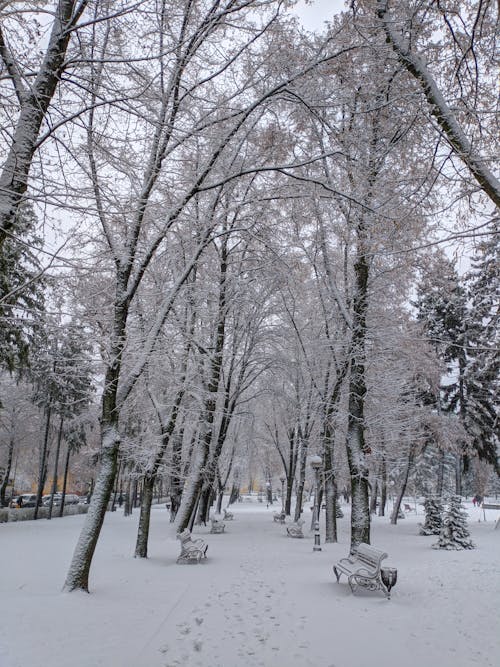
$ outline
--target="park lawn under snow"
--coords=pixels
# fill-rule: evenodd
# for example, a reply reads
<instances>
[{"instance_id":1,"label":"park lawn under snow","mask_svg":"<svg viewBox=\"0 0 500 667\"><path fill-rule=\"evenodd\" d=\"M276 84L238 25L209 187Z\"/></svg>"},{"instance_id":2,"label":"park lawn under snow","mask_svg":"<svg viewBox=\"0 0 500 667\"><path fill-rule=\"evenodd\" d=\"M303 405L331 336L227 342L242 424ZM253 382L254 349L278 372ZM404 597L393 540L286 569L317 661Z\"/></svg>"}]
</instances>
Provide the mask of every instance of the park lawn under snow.
<instances>
[{"instance_id":1,"label":"park lawn under snow","mask_svg":"<svg viewBox=\"0 0 500 667\"><path fill-rule=\"evenodd\" d=\"M337 585L331 564L348 553L348 508L344 507L345 518L339 520L340 535L338 544L323 544L322 552L312 553L313 537L307 529L303 540L287 538L285 527L273 522L271 507L251 502L234 505L235 521L227 522L225 534L210 535L208 526L193 531L209 543L207 560L197 565L176 565L179 546L164 506L153 509L148 560L133 559L138 511L126 519L121 512L108 513L91 570L91 594L60 592L84 516L0 524L0 556L2 619L0 630L0 667L261 667L473 667L497 667L500 663L500 530L493 530L493 521L478 522L479 512L470 507L470 527L476 550L456 552L431 549L437 538L418 536L418 522L423 520L421 509L392 527L387 518L373 518L372 544L390 553L385 563L398 568L398 582L389 602L380 592L350 592L344 576Z\"/></svg>"}]
</instances>

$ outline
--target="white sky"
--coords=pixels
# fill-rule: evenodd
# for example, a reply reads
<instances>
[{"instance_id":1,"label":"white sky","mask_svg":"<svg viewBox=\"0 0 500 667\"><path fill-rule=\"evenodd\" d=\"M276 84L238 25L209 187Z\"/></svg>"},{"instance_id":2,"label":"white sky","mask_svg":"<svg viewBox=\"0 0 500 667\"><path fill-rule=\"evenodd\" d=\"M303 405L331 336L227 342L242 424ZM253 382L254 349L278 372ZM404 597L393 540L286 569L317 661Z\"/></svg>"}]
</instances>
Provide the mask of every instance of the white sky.
<instances>
[{"instance_id":1,"label":"white sky","mask_svg":"<svg viewBox=\"0 0 500 667\"><path fill-rule=\"evenodd\" d=\"M346 9L345 0L314 0L312 4L306 4L304 0L300 0L293 11L300 17L305 28L312 31L315 30L321 31L324 27L324 22L330 20L334 14Z\"/></svg>"}]
</instances>

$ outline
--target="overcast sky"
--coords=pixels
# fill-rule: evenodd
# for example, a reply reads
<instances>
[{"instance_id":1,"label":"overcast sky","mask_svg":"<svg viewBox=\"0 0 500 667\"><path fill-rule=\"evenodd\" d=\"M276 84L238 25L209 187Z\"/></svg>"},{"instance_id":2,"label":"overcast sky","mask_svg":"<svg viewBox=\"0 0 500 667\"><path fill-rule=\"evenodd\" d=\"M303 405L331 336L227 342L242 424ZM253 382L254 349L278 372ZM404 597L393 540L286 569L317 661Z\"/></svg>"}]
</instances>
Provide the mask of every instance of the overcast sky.
<instances>
[{"instance_id":1,"label":"overcast sky","mask_svg":"<svg viewBox=\"0 0 500 667\"><path fill-rule=\"evenodd\" d=\"M313 5L306 5L304 0L300 0L296 8L294 8L294 13L298 14L301 19L304 26L307 30L322 30L324 27L324 22L330 20L333 14L346 9L344 0L314 0Z\"/></svg>"}]
</instances>

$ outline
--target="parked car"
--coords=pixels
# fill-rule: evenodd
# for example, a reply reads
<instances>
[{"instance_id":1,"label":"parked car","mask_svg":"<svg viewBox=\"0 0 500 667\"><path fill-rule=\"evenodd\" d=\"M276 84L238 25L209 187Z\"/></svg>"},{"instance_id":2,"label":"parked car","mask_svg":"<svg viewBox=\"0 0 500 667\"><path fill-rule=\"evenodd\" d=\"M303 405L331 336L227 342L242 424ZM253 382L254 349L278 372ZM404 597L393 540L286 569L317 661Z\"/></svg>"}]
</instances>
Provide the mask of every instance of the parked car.
<instances>
[{"instance_id":1,"label":"parked car","mask_svg":"<svg viewBox=\"0 0 500 667\"><path fill-rule=\"evenodd\" d=\"M50 505L50 501L52 494L47 494L42 497L42 503L45 507ZM60 504L62 495L61 493L55 493L53 497L53 506L59 504Z\"/></svg>"},{"instance_id":2,"label":"parked car","mask_svg":"<svg viewBox=\"0 0 500 667\"><path fill-rule=\"evenodd\" d=\"M75 494L66 494L64 501L65 505L79 504L80 500L79 496ZM53 502L53 506L60 506L62 501L62 493L58 492L58 493L54 494ZM50 502L51 494L43 496L42 500L44 506L49 506Z\"/></svg>"},{"instance_id":3,"label":"parked car","mask_svg":"<svg viewBox=\"0 0 500 667\"><path fill-rule=\"evenodd\" d=\"M74 494L66 494L65 499L65 504L71 505L80 503L80 498L78 495Z\"/></svg>"},{"instance_id":4,"label":"parked car","mask_svg":"<svg viewBox=\"0 0 500 667\"><path fill-rule=\"evenodd\" d=\"M24 508L32 508L36 506L36 502L37 494L21 494L15 498L12 502L16 504L12 505L11 506L19 508L19 507Z\"/></svg>"}]
</instances>

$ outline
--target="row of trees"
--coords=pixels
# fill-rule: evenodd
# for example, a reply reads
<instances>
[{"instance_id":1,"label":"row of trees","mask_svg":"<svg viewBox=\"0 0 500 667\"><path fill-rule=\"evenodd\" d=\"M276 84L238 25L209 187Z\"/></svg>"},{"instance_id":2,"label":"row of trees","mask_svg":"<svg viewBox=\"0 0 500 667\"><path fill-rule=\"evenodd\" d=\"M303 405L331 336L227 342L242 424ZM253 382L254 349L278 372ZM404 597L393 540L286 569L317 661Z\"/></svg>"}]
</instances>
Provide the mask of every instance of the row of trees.
<instances>
[{"instance_id":1,"label":"row of trees","mask_svg":"<svg viewBox=\"0 0 500 667\"><path fill-rule=\"evenodd\" d=\"M120 464L144 480L136 556L146 557L152 494L159 475L168 474L177 530L206 519L214 495L258 458L263 479L272 484L281 465L287 477L287 511L295 481L300 501L305 487L307 453L323 454L328 540L336 540L335 507L338 483L348 484L352 495L352 545L370 539L370 496L385 495L389 469L401 466L401 497L417 457L433 446L444 452L458 441L457 490L464 466L481 458L497 465L493 399L499 376L494 360L498 275L494 261L498 184L489 166L494 149L493 83L488 77L495 20L493 2L466 6L400 3L395 9L380 1L354 2L351 13L334 17L324 36L305 35L285 12L288 3L275 0L186 0L173 6L165 0L60 2L46 14L33 2L21 14L12 2L0 7L3 20L0 38L3 143L7 149L0 179L0 240L5 270L2 287L2 365L11 372L21 372L44 313L56 310L56 296L43 300L43 275L56 280L70 366L49 355L64 344L44 342L31 371L47 429L56 414L62 427L82 413L92 379L100 387L98 469L92 500L66 581L67 589L88 589L91 562ZM443 255L428 250L442 232L445 214L453 221L459 212L484 235L469 289L447 280L447 291L434 289L451 272ZM36 219L28 211L40 216L52 245L35 245ZM43 443L37 482L42 494L47 447ZM418 276L423 277L414 312L408 303ZM90 339L93 362L91 370L80 357ZM58 382L64 384L65 400L58 398ZM53 253L55 239L62 238L62 247ZM458 305L453 284L463 297ZM442 24L446 31L434 42Z\"/></svg>"}]
</instances>

